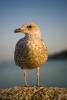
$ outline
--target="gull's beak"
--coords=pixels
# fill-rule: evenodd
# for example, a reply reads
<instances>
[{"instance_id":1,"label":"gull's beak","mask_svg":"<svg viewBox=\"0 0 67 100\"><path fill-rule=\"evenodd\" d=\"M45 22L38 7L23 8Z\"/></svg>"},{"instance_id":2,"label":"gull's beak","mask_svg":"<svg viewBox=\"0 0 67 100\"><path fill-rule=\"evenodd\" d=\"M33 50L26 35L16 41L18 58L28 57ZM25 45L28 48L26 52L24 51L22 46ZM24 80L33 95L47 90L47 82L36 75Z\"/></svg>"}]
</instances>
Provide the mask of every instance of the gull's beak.
<instances>
[{"instance_id":1,"label":"gull's beak","mask_svg":"<svg viewBox=\"0 0 67 100\"><path fill-rule=\"evenodd\" d=\"M17 30L16 28L14 32L17 33L22 31L21 28L18 28Z\"/></svg>"}]
</instances>

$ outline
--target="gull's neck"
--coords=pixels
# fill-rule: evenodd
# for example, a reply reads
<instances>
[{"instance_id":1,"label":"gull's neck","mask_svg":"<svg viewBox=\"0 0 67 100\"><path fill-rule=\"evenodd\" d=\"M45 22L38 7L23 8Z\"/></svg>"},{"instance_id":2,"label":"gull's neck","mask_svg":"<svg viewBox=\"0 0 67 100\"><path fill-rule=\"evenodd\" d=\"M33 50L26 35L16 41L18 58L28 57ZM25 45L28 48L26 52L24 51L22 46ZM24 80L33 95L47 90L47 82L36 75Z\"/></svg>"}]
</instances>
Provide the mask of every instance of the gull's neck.
<instances>
[{"instance_id":1,"label":"gull's neck","mask_svg":"<svg viewBox=\"0 0 67 100\"><path fill-rule=\"evenodd\" d=\"M41 39L41 35L40 32L36 32L38 33L28 34L25 35L26 38L30 38L35 39L36 38L37 39Z\"/></svg>"}]
</instances>

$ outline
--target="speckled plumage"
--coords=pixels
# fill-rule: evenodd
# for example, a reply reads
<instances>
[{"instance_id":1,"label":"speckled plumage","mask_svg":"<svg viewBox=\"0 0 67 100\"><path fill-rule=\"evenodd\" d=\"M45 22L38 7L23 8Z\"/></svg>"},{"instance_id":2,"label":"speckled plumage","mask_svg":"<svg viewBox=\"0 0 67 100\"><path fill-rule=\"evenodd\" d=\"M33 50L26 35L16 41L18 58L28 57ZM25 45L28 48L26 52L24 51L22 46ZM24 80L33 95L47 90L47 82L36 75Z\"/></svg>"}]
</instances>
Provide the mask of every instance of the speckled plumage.
<instances>
[{"instance_id":1,"label":"speckled plumage","mask_svg":"<svg viewBox=\"0 0 67 100\"><path fill-rule=\"evenodd\" d=\"M28 23L24 25L20 28L15 30L16 34L17 32L21 32L25 33L25 37L19 40L16 45L15 50L14 57L16 65L17 65L23 69L29 69L41 67L41 65L45 63L47 61L48 57L48 53L47 48L45 44L41 38L41 34L40 31L39 26L34 23Z\"/></svg>"},{"instance_id":2,"label":"speckled plumage","mask_svg":"<svg viewBox=\"0 0 67 100\"><path fill-rule=\"evenodd\" d=\"M26 37L18 41L17 46L16 44L15 55L15 63L22 68L32 69L33 68L40 67L42 63L43 64L46 62L47 58L47 50L46 46L43 41L37 38Z\"/></svg>"},{"instance_id":3,"label":"speckled plumage","mask_svg":"<svg viewBox=\"0 0 67 100\"><path fill-rule=\"evenodd\" d=\"M48 55L47 48L44 42L42 41L44 40L40 40L42 39L35 36L37 35L28 35L30 36L25 36L24 38L19 40L16 45L14 57L15 59L15 63L23 69L24 68L30 69L38 67L40 67L42 63L43 65L47 60ZM34 30L36 31L35 28ZM33 32L32 34L34 34Z\"/></svg>"}]
</instances>

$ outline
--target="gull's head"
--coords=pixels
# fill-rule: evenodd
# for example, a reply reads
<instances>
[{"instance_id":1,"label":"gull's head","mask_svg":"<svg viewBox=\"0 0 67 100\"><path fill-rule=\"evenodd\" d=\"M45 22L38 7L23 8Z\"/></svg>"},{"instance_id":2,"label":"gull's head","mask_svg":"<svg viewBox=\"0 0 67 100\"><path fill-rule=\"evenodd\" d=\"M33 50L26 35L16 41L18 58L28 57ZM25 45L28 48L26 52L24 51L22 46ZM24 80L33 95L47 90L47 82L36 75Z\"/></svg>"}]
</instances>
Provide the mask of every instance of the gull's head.
<instances>
[{"instance_id":1,"label":"gull's head","mask_svg":"<svg viewBox=\"0 0 67 100\"><path fill-rule=\"evenodd\" d=\"M41 36L39 26L35 23L31 22L33 23L27 23L25 24L21 27L15 30L15 33L22 32L20 33L25 33L23 34L30 36L28 35L33 36L40 37L41 38L40 34Z\"/></svg>"}]
</instances>

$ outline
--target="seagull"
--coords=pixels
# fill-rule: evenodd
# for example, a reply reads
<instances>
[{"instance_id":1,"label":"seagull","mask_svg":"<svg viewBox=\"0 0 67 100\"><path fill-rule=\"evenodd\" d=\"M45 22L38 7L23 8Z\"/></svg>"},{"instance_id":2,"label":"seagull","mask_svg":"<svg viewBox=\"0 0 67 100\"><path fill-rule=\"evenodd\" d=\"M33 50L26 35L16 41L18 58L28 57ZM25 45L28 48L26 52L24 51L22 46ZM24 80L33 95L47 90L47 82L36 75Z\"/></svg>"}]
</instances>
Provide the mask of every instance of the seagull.
<instances>
[{"instance_id":1,"label":"seagull","mask_svg":"<svg viewBox=\"0 0 67 100\"><path fill-rule=\"evenodd\" d=\"M39 81L39 70L42 64L45 64L48 58L48 52L45 42L42 40L41 35L40 29L38 25L37 24L33 22L28 22L30 23L27 23L21 26L21 27L17 29L16 28L14 32L16 33L20 33L20 32L25 34L25 36L18 41L15 48L14 56L15 64L19 66L20 68L24 70L24 74L25 86L28 86L27 81L27 69L32 69L36 68L36 75L37 77L36 86L40 86Z\"/></svg>"}]
</instances>

